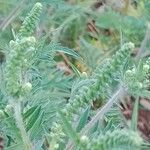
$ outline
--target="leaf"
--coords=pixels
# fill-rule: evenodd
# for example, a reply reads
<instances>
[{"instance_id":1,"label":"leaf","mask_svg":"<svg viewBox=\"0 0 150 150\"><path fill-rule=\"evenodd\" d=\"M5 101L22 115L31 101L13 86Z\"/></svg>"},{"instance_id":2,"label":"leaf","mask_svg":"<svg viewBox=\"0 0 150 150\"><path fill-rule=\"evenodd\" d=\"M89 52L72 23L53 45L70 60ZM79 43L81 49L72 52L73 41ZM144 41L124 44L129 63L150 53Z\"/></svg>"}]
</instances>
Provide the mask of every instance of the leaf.
<instances>
[{"instance_id":1,"label":"leaf","mask_svg":"<svg viewBox=\"0 0 150 150\"><path fill-rule=\"evenodd\" d=\"M89 107L88 107L80 118L78 125L76 129L77 132L79 132L85 125L87 123L90 110Z\"/></svg>"},{"instance_id":2,"label":"leaf","mask_svg":"<svg viewBox=\"0 0 150 150\"><path fill-rule=\"evenodd\" d=\"M76 144L78 140L78 136L76 132L72 127L70 124L61 112L59 112L63 125L65 131L68 136L69 136Z\"/></svg>"},{"instance_id":3,"label":"leaf","mask_svg":"<svg viewBox=\"0 0 150 150\"><path fill-rule=\"evenodd\" d=\"M36 136L41 130L42 119L44 114L43 111L39 116L38 118L32 127L30 131L31 140L32 138L33 140Z\"/></svg>"},{"instance_id":4,"label":"leaf","mask_svg":"<svg viewBox=\"0 0 150 150\"><path fill-rule=\"evenodd\" d=\"M52 43L50 43L49 48L55 52L62 52L71 56L77 59L81 58L75 51L69 48L61 46L60 44Z\"/></svg>"},{"instance_id":5,"label":"leaf","mask_svg":"<svg viewBox=\"0 0 150 150\"><path fill-rule=\"evenodd\" d=\"M30 130L38 118L41 110L41 106L39 106L33 113L30 117L27 123L26 128L27 131Z\"/></svg>"},{"instance_id":6,"label":"leaf","mask_svg":"<svg viewBox=\"0 0 150 150\"><path fill-rule=\"evenodd\" d=\"M37 106L33 106L35 107L32 107L26 111L23 115L23 119L25 119L29 117L37 108Z\"/></svg>"},{"instance_id":7,"label":"leaf","mask_svg":"<svg viewBox=\"0 0 150 150\"><path fill-rule=\"evenodd\" d=\"M71 63L69 64L77 76L77 77L81 78L81 74L79 70Z\"/></svg>"}]
</instances>

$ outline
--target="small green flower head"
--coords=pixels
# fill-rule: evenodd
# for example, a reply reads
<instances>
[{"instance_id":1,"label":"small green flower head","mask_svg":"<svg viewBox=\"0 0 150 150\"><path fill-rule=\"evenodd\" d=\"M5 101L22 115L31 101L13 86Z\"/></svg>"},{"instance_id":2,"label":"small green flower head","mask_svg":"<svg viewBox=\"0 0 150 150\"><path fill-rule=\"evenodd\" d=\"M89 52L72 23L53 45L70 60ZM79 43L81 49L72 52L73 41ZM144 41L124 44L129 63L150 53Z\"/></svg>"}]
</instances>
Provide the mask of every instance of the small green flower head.
<instances>
[{"instance_id":1,"label":"small green flower head","mask_svg":"<svg viewBox=\"0 0 150 150\"><path fill-rule=\"evenodd\" d=\"M143 65L143 71L147 73L149 71L150 67L148 64L144 64L146 65Z\"/></svg>"},{"instance_id":2,"label":"small green flower head","mask_svg":"<svg viewBox=\"0 0 150 150\"><path fill-rule=\"evenodd\" d=\"M133 50L135 48L134 43L130 42L126 43L122 46L122 49L126 50L124 49L128 50L126 49Z\"/></svg>"},{"instance_id":3,"label":"small green flower head","mask_svg":"<svg viewBox=\"0 0 150 150\"><path fill-rule=\"evenodd\" d=\"M6 61L6 66L5 70L6 74L5 73L6 81L6 85L7 91L10 95L17 96L18 96L19 93L22 85L21 86L20 79L21 75L20 74L23 66L25 66L24 60L27 58L27 53L33 50L34 50L35 43L36 41L34 37L24 37L15 41L10 41L10 48L11 50ZM24 87L25 89L28 87Z\"/></svg>"},{"instance_id":4,"label":"small green flower head","mask_svg":"<svg viewBox=\"0 0 150 150\"><path fill-rule=\"evenodd\" d=\"M21 39L19 44L25 47L30 47L30 46L34 47L36 42L36 41L35 37L31 37L33 36L29 37L25 37Z\"/></svg>"},{"instance_id":5,"label":"small green flower head","mask_svg":"<svg viewBox=\"0 0 150 150\"><path fill-rule=\"evenodd\" d=\"M9 44L10 45L10 49L11 48L17 47L15 46L17 45L15 41L11 40Z\"/></svg>"},{"instance_id":6,"label":"small green flower head","mask_svg":"<svg viewBox=\"0 0 150 150\"><path fill-rule=\"evenodd\" d=\"M135 74L134 70L128 70L125 72L125 76L129 77L133 77Z\"/></svg>"},{"instance_id":7,"label":"small green flower head","mask_svg":"<svg viewBox=\"0 0 150 150\"><path fill-rule=\"evenodd\" d=\"M142 138L135 132L127 130L116 130L112 132L108 131L105 135L101 135L96 139L90 141L89 144L89 150L92 147L96 150L100 149L105 150L113 150L111 149L115 150L117 149L121 150L125 149L126 146L126 149L129 149L130 146L130 149L135 150L139 150L143 142ZM91 141L91 145L90 143Z\"/></svg>"},{"instance_id":8,"label":"small green flower head","mask_svg":"<svg viewBox=\"0 0 150 150\"><path fill-rule=\"evenodd\" d=\"M134 83L135 85L135 90L138 89L139 89L139 90L143 88L143 84L140 82L136 82Z\"/></svg>"},{"instance_id":9,"label":"small green flower head","mask_svg":"<svg viewBox=\"0 0 150 150\"><path fill-rule=\"evenodd\" d=\"M80 139L81 144L86 145L84 144L88 144L89 140L89 138L87 136L83 135Z\"/></svg>"},{"instance_id":10,"label":"small green flower head","mask_svg":"<svg viewBox=\"0 0 150 150\"><path fill-rule=\"evenodd\" d=\"M11 105L6 105L5 110L6 114L7 112L8 114L13 112L13 106Z\"/></svg>"},{"instance_id":11,"label":"small green flower head","mask_svg":"<svg viewBox=\"0 0 150 150\"><path fill-rule=\"evenodd\" d=\"M39 17L41 13L42 8L42 4L38 2L38 4L37 2L29 13L27 17L25 19L22 25L20 30L19 35L24 36L30 36L33 32L36 26L39 19Z\"/></svg>"},{"instance_id":12,"label":"small green flower head","mask_svg":"<svg viewBox=\"0 0 150 150\"><path fill-rule=\"evenodd\" d=\"M32 84L29 82L25 83L22 87L22 93L24 94L29 93L32 89Z\"/></svg>"},{"instance_id":13,"label":"small green flower head","mask_svg":"<svg viewBox=\"0 0 150 150\"><path fill-rule=\"evenodd\" d=\"M4 114L3 110L0 110L0 119L4 118L5 114Z\"/></svg>"},{"instance_id":14,"label":"small green flower head","mask_svg":"<svg viewBox=\"0 0 150 150\"><path fill-rule=\"evenodd\" d=\"M54 145L54 149L58 150L57 149L59 148L59 144L58 143Z\"/></svg>"},{"instance_id":15,"label":"small green flower head","mask_svg":"<svg viewBox=\"0 0 150 150\"><path fill-rule=\"evenodd\" d=\"M83 79L86 79L88 76L86 72L82 72L81 76L82 76Z\"/></svg>"},{"instance_id":16,"label":"small green flower head","mask_svg":"<svg viewBox=\"0 0 150 150\"><path fill-rule=\"evenodd\" d=\"M128 48L133 50L135 47L134 43L130 42L126 45Z\"/></svg>"}]
</instances>

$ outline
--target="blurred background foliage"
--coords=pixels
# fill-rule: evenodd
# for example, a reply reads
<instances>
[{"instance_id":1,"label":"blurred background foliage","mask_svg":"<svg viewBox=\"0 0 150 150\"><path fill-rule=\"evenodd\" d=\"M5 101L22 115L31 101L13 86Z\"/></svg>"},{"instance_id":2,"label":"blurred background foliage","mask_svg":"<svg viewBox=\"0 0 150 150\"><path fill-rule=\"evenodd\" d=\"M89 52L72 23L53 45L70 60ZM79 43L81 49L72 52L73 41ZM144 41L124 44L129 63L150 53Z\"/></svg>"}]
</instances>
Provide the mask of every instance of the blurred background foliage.
<instances>
[{"instance_id":1,"label":"blurred background foliage","mask_svg":"<svg viewBox=\"0 0 150 150\"><path fill-rule=\"evenodd\" d=\"M79 52L82 57L84 61L82 62L73 62L77 66L83 71L91 72L94 68L96 62L100 60L110 56L123 43L129 41L135 43L137 49L139 48L142 40L147 30L147 28L150 19L149 15L150 11L150 2L147 0L101 0L97 1L91 0L39 0L45 6L40 19L40 23L37 28L36 35L39 38L43 36L45 37L47 42L53 41L54 42L61 42L65 46L72 48ZM3 51L7 50L6 43L11 39L12 39L15 33L20 26L21 23L26 14L31 8L36 1L34 0L5 0L0 0L0 24L1 32L0 36L1 40L0 45L1 50Z\"/></svg>"}]
</instances>

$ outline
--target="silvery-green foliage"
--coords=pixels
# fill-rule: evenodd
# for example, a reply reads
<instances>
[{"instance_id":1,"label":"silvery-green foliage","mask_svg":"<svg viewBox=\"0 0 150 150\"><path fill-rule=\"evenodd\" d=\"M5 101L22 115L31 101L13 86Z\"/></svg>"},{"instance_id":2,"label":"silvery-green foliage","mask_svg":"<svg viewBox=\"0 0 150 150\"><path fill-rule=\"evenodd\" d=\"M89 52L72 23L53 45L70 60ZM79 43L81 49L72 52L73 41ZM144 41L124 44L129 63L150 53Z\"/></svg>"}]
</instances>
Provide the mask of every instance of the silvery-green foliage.
<instances>
[{"instance_id":1,"label":"silvery-green foliage","mask_svg":"<svg viewBox=\"0 0 150 150\"><path fill-rule=\"evenodd\" d=\"M149 89L149 82L150 62L148 58L142 59L139 61L131 63L131 53L134 48L133 43L129 42L124 44L124 41L134 41L135 45L139 45L144 34L145 21L148 16L139 20L134 17L124 16L109 9L101 15L93 10L90 5L85 5L86 1L80 2L73 5L63 0L45 0L42 7L42 3L36 3L23 22L23 24L13 39L11 35L6 41L4 34L6 31L1 34L2 39L0 45L6 55L6 63L4 60L1 66L0 79L1 83L0 88L0 136L2 135L5 141L6 150L35 149L39 150L52 149L80 149L86 150L90 149L95 150L118 150L141 149L144 142L137 131L131 131L124 122L122 115L117 104L111 103L112 108L107 110L103 117L99 119L91 126L89 126L87 135L82 132L84 129L103 107L108 105L109 100L113 97L115 90L121 87L129 94L133 96L140 96L150 98ZM94 55L95 48L90 41L99 42L102 40L106 45L111 38L103 35L101 37L92 33L87 32L87 23L94 19L95 21L95 27L103 31L106 27L115 30L117 34L122 33L123 38L121 42L121 46L112 57L105 59L105 53L100 50ZM67 47L77 47L78 43L83 44L83 49L89 49L80 52L87 66L90 66L91 76L84 72L82 74L73 64L68 63L72 68L76 75L66 75L64 71L57 66L57 61L55 60L57 53L64 53L69 56L69 60L79 59L81 62L81 57L73 50ZM41 13L43 13L41 18L42 22L40 34L46 31L46 36L42 37L33 34L36 28ZM119 47L118 41L111 42L107 45L113 50ZM93 101L97 101L101 104L99 109L95 110ZM27 141L24 140L22 133L22 127L24 127L25 137ZM148 10L149 2L146 2L145 14ZM16 110L21 118L21 125L16 114ZM51 8L50 12L45 8ZM31 0L30 6L34 2ZM119 102L120 97L116 98ZM106 55L111 53L107 51ZM7 46L3 45L7 42Z\"/></svg>"}]
</instances>

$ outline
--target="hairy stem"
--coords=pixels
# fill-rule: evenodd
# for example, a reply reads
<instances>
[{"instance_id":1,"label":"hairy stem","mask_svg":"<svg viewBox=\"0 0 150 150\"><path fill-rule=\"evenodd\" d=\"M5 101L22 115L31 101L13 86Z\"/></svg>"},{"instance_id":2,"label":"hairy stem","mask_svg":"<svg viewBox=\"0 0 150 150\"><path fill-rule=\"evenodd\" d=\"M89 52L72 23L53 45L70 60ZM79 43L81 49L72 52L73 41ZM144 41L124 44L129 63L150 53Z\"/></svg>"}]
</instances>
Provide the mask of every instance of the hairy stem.
<instances>
[{"instance_id":1,"label":"hairy stem","mask_svg":"<svg viewBox=\"0 0 150 150\"><path fill-rule=\"evenodd\" d=\"M18 127L20 131L21 135L24 145L24 150L32 150L32 147L28 136L25 129L21 113L21 105L19 100L17 101L15 101L14 104L14 116Z\"/></svg>"}]
</instances>

